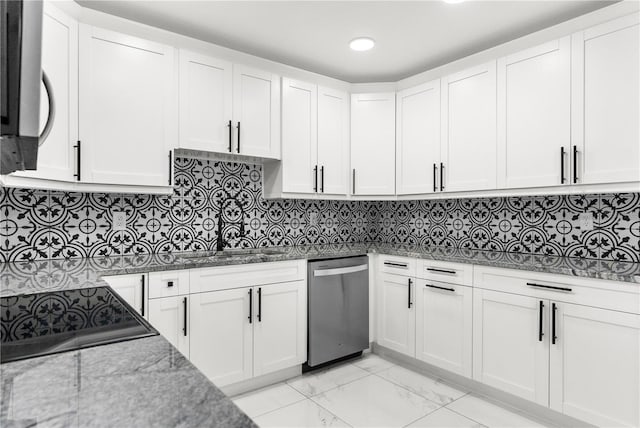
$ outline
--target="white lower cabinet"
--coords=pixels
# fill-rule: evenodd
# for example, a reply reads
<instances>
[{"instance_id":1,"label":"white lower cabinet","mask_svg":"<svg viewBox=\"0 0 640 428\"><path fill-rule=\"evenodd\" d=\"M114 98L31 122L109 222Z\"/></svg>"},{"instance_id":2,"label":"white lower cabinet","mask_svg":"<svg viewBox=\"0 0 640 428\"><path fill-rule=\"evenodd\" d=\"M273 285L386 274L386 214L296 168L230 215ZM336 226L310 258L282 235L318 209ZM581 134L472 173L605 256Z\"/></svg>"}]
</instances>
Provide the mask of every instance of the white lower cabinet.
<instances>
[{"instance_id":1,"label":"white lower cabinet","mask_svg":"<svg viewBox=\"0 0 640 428\"><path fill-rule=\"evenodd\" d=\"M461 375L471 377L472 371L472 288L470 287L432 281L418 280L415 292L416 336L416 358L423 361Z\"/></svg>"},{"instance_id":2,"label":"white lower cabinet","mask_svg":"<svg viewBox=\"0 0 640 428\"><path fill-rule=\"evenodd\" d=\"M211 381L220 386L242 381L252 377L253 333L252 325L249 320L250 294L253 288L240 288L227 290L194 294L190 296L190 319L191 323L190 334L190 361L208 377Z\"/></svg>"},{"instance_id":3,"label":"white lower cabinet","mask_svg":"<svg viewBox=\"0 0 640 428\"><path fill-rule=\"evenodd\" d=\"M545 335L548 331L548 325L544 314L548 311L548 302L543 300L531 297L474 288L473 329L473 379L545 406L548 405L548 379L549 363L548 354L549 350Z\"/></svg>"},{"instance_id":4,"label":"white lower cabinet","mask_svg":"<svg viewBox=\"0 0 640 428\"><path fill-rule=\"evenodd\" d=\"M149 312L148 319L154 328L186 357L189 358L190 352L189 330L190 326L188 310L189 296L174 296L154 299L149 299Z\"/></svg>"},{"instance_id":5,"label":"white lower cabinet","mask_svg":"<svg viewBox=\"0 0 640 428\"><path fill-rule=\"evenodd\" d=\"M269 285L254 289L254 293L257 298L257 308L254 302L253 327L253 375L258 376L300 364L306 361L307 301L305 280Z\"/></svg>"},{"instance_id":6,"label":"white lower cabinet","mask_svg":"<svg viewBox=\"0 0 640 428\"><path fill-rule=\"evenodd\" d=\"M380 345L411 357L415 357L415 312L413 302L412 289L416 279L404 276L389 274L382 274L378 283L377 341Z\"/></svg>"},{"instance_id":7,"label":"white lower cabinet","mask_svg":"<svg viewBox=\"0 0 640 428\"><path fill-rule=\"evenodd\" d=\"M572 304L552 303L551 311L555 307L555 316L551 314L552 326L555 319L555 339L551 338L550 355L550 407L567 415L601 426L620 426L635 427L640 426L640 315L620 312Z\"/></svg>"},{"instance_id":8,"label":"white lower cabinet","mask_svg":"<svg viewBox=\"0 0 640 428\"><path fill-rule=\"evenodd\" d=\"M131 275L123 275L104 277L102 278L110 287L116 291L119 296L139 313L146 318L148 314L146 298L146 274L135 274Z\"/></svg>"}]
</instances>

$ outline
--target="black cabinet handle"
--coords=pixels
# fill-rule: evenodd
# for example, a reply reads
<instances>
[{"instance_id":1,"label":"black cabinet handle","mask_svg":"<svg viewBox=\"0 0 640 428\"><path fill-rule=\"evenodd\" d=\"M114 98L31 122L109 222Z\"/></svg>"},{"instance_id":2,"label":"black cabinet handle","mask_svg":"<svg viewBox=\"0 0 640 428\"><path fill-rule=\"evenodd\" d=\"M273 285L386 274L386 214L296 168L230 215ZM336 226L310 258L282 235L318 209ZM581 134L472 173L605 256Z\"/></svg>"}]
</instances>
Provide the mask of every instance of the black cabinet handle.
<instances>
[{"instance_id":1,"label":"black cabinet handle","mask_svg":"<svg viewBox=\"0 0 640 428\"><path fill-rule=\"evenodd\" d=\"M183 335L186 336L187 336L187 316L188 318L187 309L187 297L184 297L183 300L184 317L183 322Z\"/></svg>"},{"instance_id":2,"label":"black cabinet handle","mask_svg":"<svg viewBox=\"0 0 640 428\"><path fill-rule=\"evenodd\" d=\"M556 338L557 340L556 331L556 315L557 305L554 303L552 303L552 313L551 311L552 319L552 330L551 334L552 338L552 344L556 344Z\"/></svg>"},{"instance_id":3,"label":"black cabinet handle","mask_svg":"<svg viewBox=\"0 0 640 428\"><path fill-rule=\"evenodd\" d=\"M441 161L440 166L440 190L443 191L444 189L444 182L443 177L444 169L444 165Z\"/></svg>"},{"instance_id":4,"label":"black cabinet handle","mask_svg":"<svg viewBox=\"0 0 640 428\"><path fill-rule=\"evenodd\" d=\"M236 130L237 128L237 152L239 155L240 151L241 131L240 122L238 122L237 125Z\"/></svg>"},{"instance_id":5,"label":"black cabinet handle","mask_svg":"<svg viewBox=\"0 0 640 428\"><path fill-rule=\"evenodd\" d=\"M573 292L571 288L564 287L560 287L544 285L533 283L531 283L527 282L526 285L534 287L547 289L556 291L571 292Z\"/></svg>"},{"instance_id":6,"label":"black cabinet handle","mask_svg":"<svg viewBox=\"0 0 640 428\"><path fill-rule=\"evenodd\" d=\"M167 287L172 287L174 286L174 282L172 281L168 281L167 283Z\"/></svg>"},{"instance_id":7,"label":"black cabinet handle","mask_svg":"<svg viewBox=\"0 0 640 428\"><path fill-rule=\"evenodd\" d=\"M317 164L314 168L314 192L317 192L318 190L318 168Z\"/></svg>"},{"instance_id":8,"label":"black cabinet handle","mask_svg":"<svg viewBox=\"0 0 640 428\"><path fill-rule=\"evenodd\" d=\"M248 293L249 295L249 314L248 318L250 325L252 322L252 289L249 289Z\"/></svg>"},{"instance_id":9,"label":"black cabinet handle","mask_svg":"<svg viewBox=\"0 0 640 428\"><path fill-rule=\"evenodd\" d=\"M437 172L437 168L438 170L436 163L434 163L433 166L433 192L436 192L437 190L437 178L436 180Z\"/></svg>"},{"instance_id":10,"label":"black cabinet handle","mask_svg":"<svg viewBox=\"0 0 640 428\"><path fill-rule=\"evenodd\" d=\"M355 190L356 184L355 185L356 178L356 171L354 167L352 174L352 195L355 195L356 193L356 188Z\"/></svg>"},{"instance_id":11,"label":"black cabinet handle","mask_svg":"<svg viewBox=\"0 0 640 428\"><path fill-rule=\"evenodd\" d=\"M443 269L433 268L427 268L428 271L436 272L437 273L456 274L457 272L455 271Z\"/></svg>"},{"instance_id":12,"label":"black cabinet handle","mask_svg":"<svg viewBox=\"0 0 640 428\"><path fill-rule=\"evenodd\" d=\"M404 268L407 268L407 264L391 262L384 261L384 265L389 266Z\"/></svg>"},{"instance_id":13,"label":"black cabinet handle","mask_svg":"<svg viewBox=\"0 0 640 428\"><path fill-rule=\"evenodd\" d=\"M259 287L257 292L258 296L258 310L257 317L259 322L261 322L262 315L261 304L261 287Z\"/></svg>"},{"instance_id":14,"label":"black cabinet handle","mask_svg":"<svg viewBox=\"0 0 640 428\"><path fill-rule=\"evenodd\" d=\"M141 295L142 299L141 304L141 314L144 318L145 314L145 278L144 274L142 275L141 276Z\"/></svg>"},{"instance_id":15,"label":"black cabinet handle","mask_svg":"<svg viewBox=\"0 0 640 428\"><path fill-rule=\"evenodd\" d=\"M230 119L228 123L229 132L228 149L229 153L233 152L232 151L232 122Z\"/></svg>"},{"instance_id":16,"label":"black cabinet handle","mask_svg":"<svg viewBox=\"0 0 640 428\"><path fill-rule=\"evenodd\" d=\"M324 193L324 166L321 166L320 171L321 182L320 187L320 192Z\"/></svg>"},{"instance_id":17,"label":"black cabinet handle","mask_svg":"<svg viewBox=\"0 0 640 428\"><path fill-rule=\"evenodd\" d=\"M562 146L561 149L560 153L561 163L561 184L564 184L565 182L565 174L564 163L565 153L564 146Z\"/></svg>"},{"instance_id":18,"label":"black cabinet handle","mask_svg":"<svg viewBox=\"0 0 640 428\"><path fill-rule=\"evenodd\" d=\"M171 185L172 185L172 168L173 164L172 159L172 152L170 149L168 157L169 161L168 170L168 184Z\"/></svg>"},{"instance_id":19,"label":"black cabinet handle","mask_svg":"<svg viewBox=\"0 0 640 428\"><path fill-rule=\"evenodd\" d=\"M543 301L539 301L539 331L538 338L541 343L544 335L543 330L543 311L544 305Z\"/></svg>"},{"instance_id":20,"label":"black cabinet handle","mask_svg":"<svg viewBox=\"0 0 640 428\"><path fill-rule=\"evenodd\" d=\"M425 284L426 287L442 290L453 292L455 292L455 289L453 288L444 287L432 285L430 284Z\"/></svg>"},{"instance_id":21,"label":"black cabinet handle","mask_svg":"<svg viewBox=\"0 0 640 428\"><path fill-rule=\"evenodd\" d=\"M578 150L576 145L574 145L573 148L573 184L577 183L578 179L577 164Z\"/></svg>"},{"instance_id":22,"label":"black cabinet handle","mask_svg":"<svg viewBox=\"0 0 640 428\"><path fill-rule=\"evenodd\" d=\"M412 303L411 297L411 293L412 279L410 278L408 278L408 308L411 309Z\"/></svg>"},{"instance_id":23,"label":"black cabinet handle","mask_svg":"<svg viewBox=\"0 0 640 428\"><path fill-rule=\"evenodd\" d=\"M76 181L81 181L81 142L79 139L74 147L76 149L76 153L77 173L73 175L76 177Z\"/></svg>"}]
</instances>

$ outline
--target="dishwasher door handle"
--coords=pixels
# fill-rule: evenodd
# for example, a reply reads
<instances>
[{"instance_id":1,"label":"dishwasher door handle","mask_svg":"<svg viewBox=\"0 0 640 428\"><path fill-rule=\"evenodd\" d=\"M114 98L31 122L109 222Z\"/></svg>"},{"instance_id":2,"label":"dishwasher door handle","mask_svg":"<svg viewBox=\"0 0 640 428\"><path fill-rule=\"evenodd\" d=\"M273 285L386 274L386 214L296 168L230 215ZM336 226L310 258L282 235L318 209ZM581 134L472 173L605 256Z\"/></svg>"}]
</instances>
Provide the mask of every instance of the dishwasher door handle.
<instances>
[{"instance_id":1,"label":"dishwasher door handle","mask_svg":"<svg viewBox=\"0 0 640 428\"><path fill-rule=\"evenodd\" d=\"M369 265L365 264L364 265L352 266L353 267L336 268L332 269L316 270L315 269L313 273L314 277L318 277L338 275L353 273L367 270Z\"/></svg>"}]
</instances>

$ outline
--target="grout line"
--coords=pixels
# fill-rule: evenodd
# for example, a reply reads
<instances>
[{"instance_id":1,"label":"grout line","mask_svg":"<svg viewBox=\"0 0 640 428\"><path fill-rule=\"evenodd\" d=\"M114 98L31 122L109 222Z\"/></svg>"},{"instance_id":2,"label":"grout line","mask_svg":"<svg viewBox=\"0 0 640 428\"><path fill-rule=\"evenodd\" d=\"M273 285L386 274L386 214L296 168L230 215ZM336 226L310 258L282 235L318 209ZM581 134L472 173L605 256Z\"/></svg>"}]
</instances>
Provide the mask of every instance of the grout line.
<instances>
[{"instance_id":1,"label":"grout line","mask_svg":"<svg viewBox=\"0 0 640 428\"><path fill-rule=\"evenodd\" d=\"M448 407L449 405L462 398L471 395L471 393L466 393L466 394L456 399L444 406L448 410L457 414L478 424L484 427L488 426L471 417L453 409Z\"/></svg>"}]
</instances>

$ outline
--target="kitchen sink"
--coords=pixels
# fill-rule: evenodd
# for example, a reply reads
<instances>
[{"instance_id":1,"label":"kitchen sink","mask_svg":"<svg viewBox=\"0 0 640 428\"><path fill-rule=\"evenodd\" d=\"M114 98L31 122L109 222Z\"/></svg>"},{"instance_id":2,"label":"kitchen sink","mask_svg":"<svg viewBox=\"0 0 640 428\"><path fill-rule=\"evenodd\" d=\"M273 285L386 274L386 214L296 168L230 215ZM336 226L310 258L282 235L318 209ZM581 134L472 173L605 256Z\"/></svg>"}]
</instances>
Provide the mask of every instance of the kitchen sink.
<instances>
[{"instance_id":1,"label":"kitchen sink","mask_svg":"<svg viewBox=\"0 0 640 428\"><path fill-rule=\"evenodd\" d=\"M259 248L257 249L230 249L217 252L186 254L181 255L181 258L190 260L197 259L221 259L241 256L260 255L277 255L286 253L286 250L273 248Z\"/></svg>"}]
</instances>

